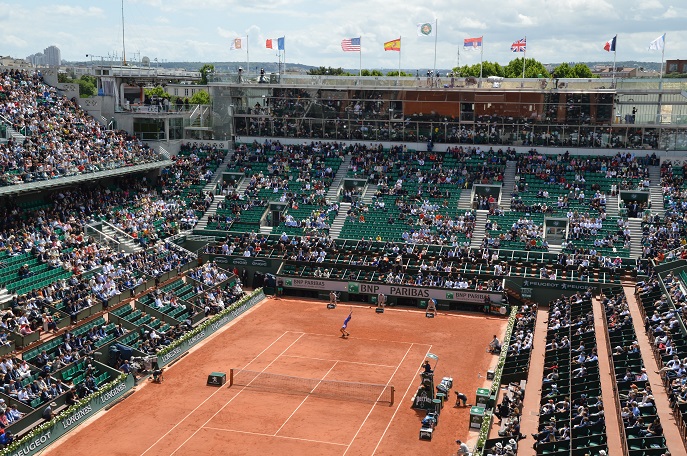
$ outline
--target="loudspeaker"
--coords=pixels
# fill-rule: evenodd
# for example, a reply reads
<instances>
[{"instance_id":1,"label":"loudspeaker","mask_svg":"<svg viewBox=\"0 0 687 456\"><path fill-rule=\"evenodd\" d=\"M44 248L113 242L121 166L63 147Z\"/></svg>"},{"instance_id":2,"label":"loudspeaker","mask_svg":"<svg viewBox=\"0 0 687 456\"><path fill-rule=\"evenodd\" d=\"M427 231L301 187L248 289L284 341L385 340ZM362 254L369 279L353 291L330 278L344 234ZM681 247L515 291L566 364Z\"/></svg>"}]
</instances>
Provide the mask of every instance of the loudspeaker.
<instances>
[{"instance_id":1,"label":"loudspeaker","mask_svg":"<svg viewBox=\"0 0 687 456\"><path fill-rule=\"evenodd\" d=\"M217 387L224 385L226 382L226 373L220 372L212 372L208 377L207 381L207 385L210 386L219 386Z\"/></svg>"}]
</instances>

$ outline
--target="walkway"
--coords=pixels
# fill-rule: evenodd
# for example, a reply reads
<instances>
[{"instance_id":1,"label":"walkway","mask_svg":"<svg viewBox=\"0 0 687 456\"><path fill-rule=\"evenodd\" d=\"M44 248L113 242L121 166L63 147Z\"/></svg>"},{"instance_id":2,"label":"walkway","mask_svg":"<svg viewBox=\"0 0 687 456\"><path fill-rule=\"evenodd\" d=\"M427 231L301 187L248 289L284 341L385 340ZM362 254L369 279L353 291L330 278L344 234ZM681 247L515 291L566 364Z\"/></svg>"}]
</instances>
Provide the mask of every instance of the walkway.
<instances>
[{"instance_id":1,"label":"walkway","mask_svg":"<svg viewBox=\"0 0 687 456\"><path fill-rule=\"evenodd\" d=\"M609 337L604 323L605 313L601 301L595 298L592 301L594 316L594 326L597 342L598 363L603 405L606 421L607 444L609 449L609 454L622 454L622 446L618 408L618 402L616 396L615 379L611 369L612 355L609 351Z\"/></svg>"},{"instance_id":2,"label":"walkway","mask_svg":"<svg viewBox=\"0 0 687 456\"><path fill-rule=\"evenodd\" d=\"M544 362L546 346L546 341L548 325L548 307L540 306L538 309L533 340L534 342L530 359L530 366L529 370L521 420L521 433L528 438L519 442L518 456L535 456L536 452L533 448L533 443L531 434L538 432L539 416L542 382L544 375Z\"/></svg>"},{"instance_id":3,"label":"walkway","mask_svg":"<svg viewBox=\"0 0 687 456\"><path fill-rule=\"evenodd\" d=\"M653 354L652 345L646 334L643 323L643 319L634 294L635 290L633 286L624 286L624 288L638 341L642 355L644 366L646 367L654 398L658 415L662 424L667 446L672 455L683 455L687 454L687 450L678 428L672 412L666 392L660 375L656 373L659 369Z\"/></svg>"}]
</instances>

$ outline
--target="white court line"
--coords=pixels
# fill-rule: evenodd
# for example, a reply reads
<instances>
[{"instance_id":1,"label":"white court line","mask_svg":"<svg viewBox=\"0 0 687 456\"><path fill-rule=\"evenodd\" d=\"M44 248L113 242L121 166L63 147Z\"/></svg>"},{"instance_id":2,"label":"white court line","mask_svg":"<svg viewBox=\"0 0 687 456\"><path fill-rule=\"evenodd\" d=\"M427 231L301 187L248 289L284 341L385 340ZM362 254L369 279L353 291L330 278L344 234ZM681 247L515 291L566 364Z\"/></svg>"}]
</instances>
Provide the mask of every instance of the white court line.
<instances>
[{"instance_id":1,"label":"white court line","mask_svg":"<svg viewBox=\"0 0 687 456\"><path fill-rule=\"evenodd\" d=\"M175 429L184 421L194 413L217 393L222 389L219 388L209 396L195 408L184 417L180 420L170 429L140 455L142 456L149 451L163 439L168 435ZM276 339L268 346L244 366L244 370L247 367L282 338L292 331L286 331Z\"/></svg>"},{"instance_id":2,"label":"white court line","mask_svg":"<svg viewBox=\"0 0 687 456\"><path fill-rule=\"evenodd\" d=\"M313 360L334 362L360 365L381 367L393 368L397 366L391 365L379 364L359 362L343 360L309 357L294 355L283 355L284 358L288 357L291 358L295 358Z\"/></svg>"},{"instance_id":3,"label":"white court line","mask_svg":"<svg viewBox=\"0 0 687 456\"><path fill-rule=\"evenodd\" d=\"M254 378L248 385L241 388L238 392L202 425L195 431L173 452L169 455L172 456L178 451L216 416L238 396L251 383L256 379ZM260 372L263 373L278 359L295 344L303 337L304 333L300 333L302 334L295 340L277 356Z\"/></svg>"},{"instance_id":4,"label":"white court line","mask_svg":"<svg viewBox=\"0 0 687 456\"><path fill-rule=\"evenodd\" d=\"M407 345L408 344L424 346L429 346L432 344L420 343L422 342L399 341L393 341L385 339L362 338L354 337L353 338L349 338L349 340L360 340L365 341L384 342ZM330 337L341 338L341 336L332 334L308 333L302 333L306 335L319 336Z\"/></svg>"},{"instance_id":5,"label":"white court line","mask_svg":"<svg viewBox=\"0 0 687 456\"><path fill-rule=\"evenodd\" d=\"M274 436L278 436L277 435L287 423L291 419L304 403L322 382L327 376L334 368L338 362L335 362L332 366L311 390L309 394L307 395L286 420L279 428L274 434Z\"/></svg>"},{"instance_id":6,"label":"white court line","mask_svg":"<svg viewBox=\"0 0 687 456\"><path fill-rule=\"evenodd\" d=\"M397 407L389 421L372 454L374 456L389 428L399 409L401 404L404 400L413 384L416 380L414 375L413 378L409 384L403 396L399 402ZM431 344L427 353L430 353L432 346Z\"/></svg>"},{"instance_id":7,"label":"white court line","mask_svg":"<svg viewBox=\"0 0 687 456\"><path fill-rule=\"evenodd\" d=\"M348 445L346 451L344 452L344 456L347 454L351 446L355 440L362 429L364 425L371 415L375 408L376 404L371 407L371 408L364 420ZM405 354L400 363L399 363L387 382L386 385L388 387L394 376L398 371L402 363L403 363L414 344L411 344L408 348ZM384 390L379 396L378 399L384 394ZM400 405L400 403L398 403L397 410ZM430 347L431 350L431 344Z\"/></svg>"},{"instance_id":8,"label":"white court line","mask_svg":"<svg viewBox=\"0 0 687 456\"><path fill-rule=\"evenodd\" d=\"M243 434L260 436L265 437L271 437L283 439L294 440L308 442L324 444L340 446L347 446L347 444L315 440L296 437L285 436L281 436L263 433L259 433L247 431L234 430L230 429L225 429L210 427L205 427L205 429L219 431L239 433Z\"/></svg>"}]
</instances>

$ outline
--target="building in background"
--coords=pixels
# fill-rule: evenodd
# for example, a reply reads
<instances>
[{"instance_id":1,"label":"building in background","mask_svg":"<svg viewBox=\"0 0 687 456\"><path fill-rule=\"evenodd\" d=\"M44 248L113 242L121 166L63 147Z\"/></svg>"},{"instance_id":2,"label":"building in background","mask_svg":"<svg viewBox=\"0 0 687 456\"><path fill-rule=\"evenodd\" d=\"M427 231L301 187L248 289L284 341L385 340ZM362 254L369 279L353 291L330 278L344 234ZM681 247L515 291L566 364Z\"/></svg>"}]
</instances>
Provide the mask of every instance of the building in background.
<instances>
[{"instance_id":1,"label":"building in background","mask_svg":"<svg viewBox=\"0 0 687 456\"><path fill-rule=\"evenodd\" d=\"M687 60L675 59L666 60L665 74L687 74Z\"/></svg>"},{"instance_id":2,"label":"building in background","mask_svg":"<svg viewBox=\"0 0 687 456\"><path fill-rule=\"evenodd\" d=\"M61 52L58 47L53 45L48 47L44 49L43 53L37 53L26 57L26 60L33 65L38 66L45 66L56 67L61 65Z\"/></svg>"}]
</instances>

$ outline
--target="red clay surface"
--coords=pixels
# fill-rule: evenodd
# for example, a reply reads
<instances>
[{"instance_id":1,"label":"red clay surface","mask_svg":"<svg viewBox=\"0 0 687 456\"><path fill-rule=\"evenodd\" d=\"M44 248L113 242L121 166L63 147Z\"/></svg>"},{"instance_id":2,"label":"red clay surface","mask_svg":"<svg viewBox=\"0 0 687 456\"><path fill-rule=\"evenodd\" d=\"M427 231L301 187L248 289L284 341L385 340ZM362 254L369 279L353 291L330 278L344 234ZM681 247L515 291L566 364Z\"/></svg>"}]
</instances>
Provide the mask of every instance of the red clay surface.
<instances>
[{"instance_id":1,"label":"red clay surface","mask_svg":"<svg viewBox=\"0 0 687 456\"><path fill-rule=\"evenodd\" d=\"M469 408L452 408L453 392L442 413L432 441L420 441L418 437L423 412L413 410L411 400L420 383L419 369L428 351L440 356L434 377L438 383L443 376L453 376L454 390L464 392L473 402L477 386L481 388L485 374L493 357L484 352L493 334L503 334L506 319L475 314L440 314L434 319L426 319L423 312L387 308L385 314L376 314L373 308L353 306L353 316L349 325L350 339L341 339L339 329L350 308L345 303L330 311L322 301L269 300L262 303L167 370L163 384L147 384L125 400L49 448L44 454L52 456L81 454L143 456L166 455L348 455L455 454L457 438L468 439ZM206 386L207 375L214 371L228 372L233 367L310 378L394 385L396 391L395 404L337 400L299 394L281 394L236 386L218 388Z\"/></svg>"}]
</instances>

